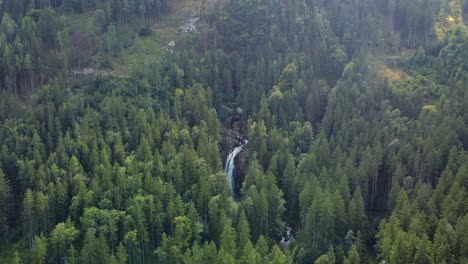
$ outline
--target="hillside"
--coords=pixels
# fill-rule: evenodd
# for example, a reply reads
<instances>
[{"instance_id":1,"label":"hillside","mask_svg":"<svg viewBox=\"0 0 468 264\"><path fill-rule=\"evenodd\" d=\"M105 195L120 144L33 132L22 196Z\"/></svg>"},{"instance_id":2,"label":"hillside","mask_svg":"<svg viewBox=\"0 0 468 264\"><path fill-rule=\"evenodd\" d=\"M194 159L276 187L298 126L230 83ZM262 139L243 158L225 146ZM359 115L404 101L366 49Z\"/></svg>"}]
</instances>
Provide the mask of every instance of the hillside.
<instances>
[{"instance_id":1,"label":"hillside","mask_svg":"<svg viewBox=\"0 0 468 264\"><path fill-rule=\"evenodd\" d=\"M106 0L0 1L0 263L76 264L213 263L267 264L280 263L352 264L363 263L466 263L468 259L468 32L465 25L468 2L459 0L397 1L375 0L286 1L258 0Z\"/></svg>"}]
</instances>

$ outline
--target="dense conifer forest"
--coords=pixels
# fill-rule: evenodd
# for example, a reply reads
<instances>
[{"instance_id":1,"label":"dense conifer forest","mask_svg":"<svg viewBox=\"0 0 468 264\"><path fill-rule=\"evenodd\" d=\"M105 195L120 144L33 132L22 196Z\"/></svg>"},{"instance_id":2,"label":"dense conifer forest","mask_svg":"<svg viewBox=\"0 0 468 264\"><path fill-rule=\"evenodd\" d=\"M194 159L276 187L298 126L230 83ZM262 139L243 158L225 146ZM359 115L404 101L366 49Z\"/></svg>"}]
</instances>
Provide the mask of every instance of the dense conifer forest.
<instances>
[{"instance_id":1,"label":"dense conifer forest","mask_svg":"<svg viewBox=\"0 0 468 264\"><path fill-rule=\"evenodd\" d=\"M333 264L381 263L402 264L468 263L468 31L464 21L468 14L468 0L0 0L0 263L69 264L221 263L270 264L302 263Z\"/></svg>"}]
</instances>

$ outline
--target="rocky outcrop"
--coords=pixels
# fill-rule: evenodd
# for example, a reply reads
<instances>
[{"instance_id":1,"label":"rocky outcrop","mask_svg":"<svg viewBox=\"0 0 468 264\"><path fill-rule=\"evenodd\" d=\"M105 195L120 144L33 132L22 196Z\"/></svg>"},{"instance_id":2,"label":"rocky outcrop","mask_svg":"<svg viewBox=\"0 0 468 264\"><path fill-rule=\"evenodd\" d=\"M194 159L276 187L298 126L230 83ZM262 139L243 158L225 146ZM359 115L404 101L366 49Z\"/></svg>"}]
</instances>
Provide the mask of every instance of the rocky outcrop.
<instances>
[{"instance_id":1,"label":"rocky outcrop","mask_svg":"<svg viewBox=\"0 0 468 264\"><path fill-rule=\"evenodd\" d=\"M244 150L236 157L235 161L236 171L235 186L234 186L238 193L242 188L242 185L245 180L247 171L247 161L248 155L247 146L248 145L244 146Z\"/></svg>"}]
</instances>

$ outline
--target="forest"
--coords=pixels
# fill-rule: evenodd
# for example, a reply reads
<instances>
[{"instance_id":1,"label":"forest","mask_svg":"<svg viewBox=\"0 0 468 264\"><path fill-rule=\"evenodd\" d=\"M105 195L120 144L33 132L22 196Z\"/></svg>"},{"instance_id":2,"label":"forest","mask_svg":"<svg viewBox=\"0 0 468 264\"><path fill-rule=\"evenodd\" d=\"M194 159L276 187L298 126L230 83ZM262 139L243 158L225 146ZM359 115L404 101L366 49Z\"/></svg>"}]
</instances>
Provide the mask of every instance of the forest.
<instances>
[{"instance_id":1,"label":"forest","mask_svg":"<svg viewBox=\"0 0 468 264\"><path fill-rule=\"evenodd\" d=\"M366 263L417 264L468 263L468 33L468 0L23 0L0 0L0 263L63 264L229 263L262 264L312 263L317 264L351 264Z\"/></svg>"}]
</instances>

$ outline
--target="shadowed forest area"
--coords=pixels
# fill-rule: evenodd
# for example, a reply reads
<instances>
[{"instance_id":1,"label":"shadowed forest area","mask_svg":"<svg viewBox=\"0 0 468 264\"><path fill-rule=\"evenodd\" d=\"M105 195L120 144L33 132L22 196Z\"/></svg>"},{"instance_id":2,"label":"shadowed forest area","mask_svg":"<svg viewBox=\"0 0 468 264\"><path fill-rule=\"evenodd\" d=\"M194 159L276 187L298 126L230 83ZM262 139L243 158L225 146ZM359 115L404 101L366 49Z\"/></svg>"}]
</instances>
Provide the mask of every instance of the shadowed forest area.
<instances>
[{"instance_id":1,"label":"shadowed forest area","mask_svg":"<svg viewBox=\"0 0 468 264\"><path fill-rule=\"evenodd\" d=\"M468 33L464 18L468 17L468 0L24 0L0 0L0 263L69 264L221 263L270 264L303 263L327 264L390 263L395 264L468 263Z\"/></svg>"}]
</instances>

